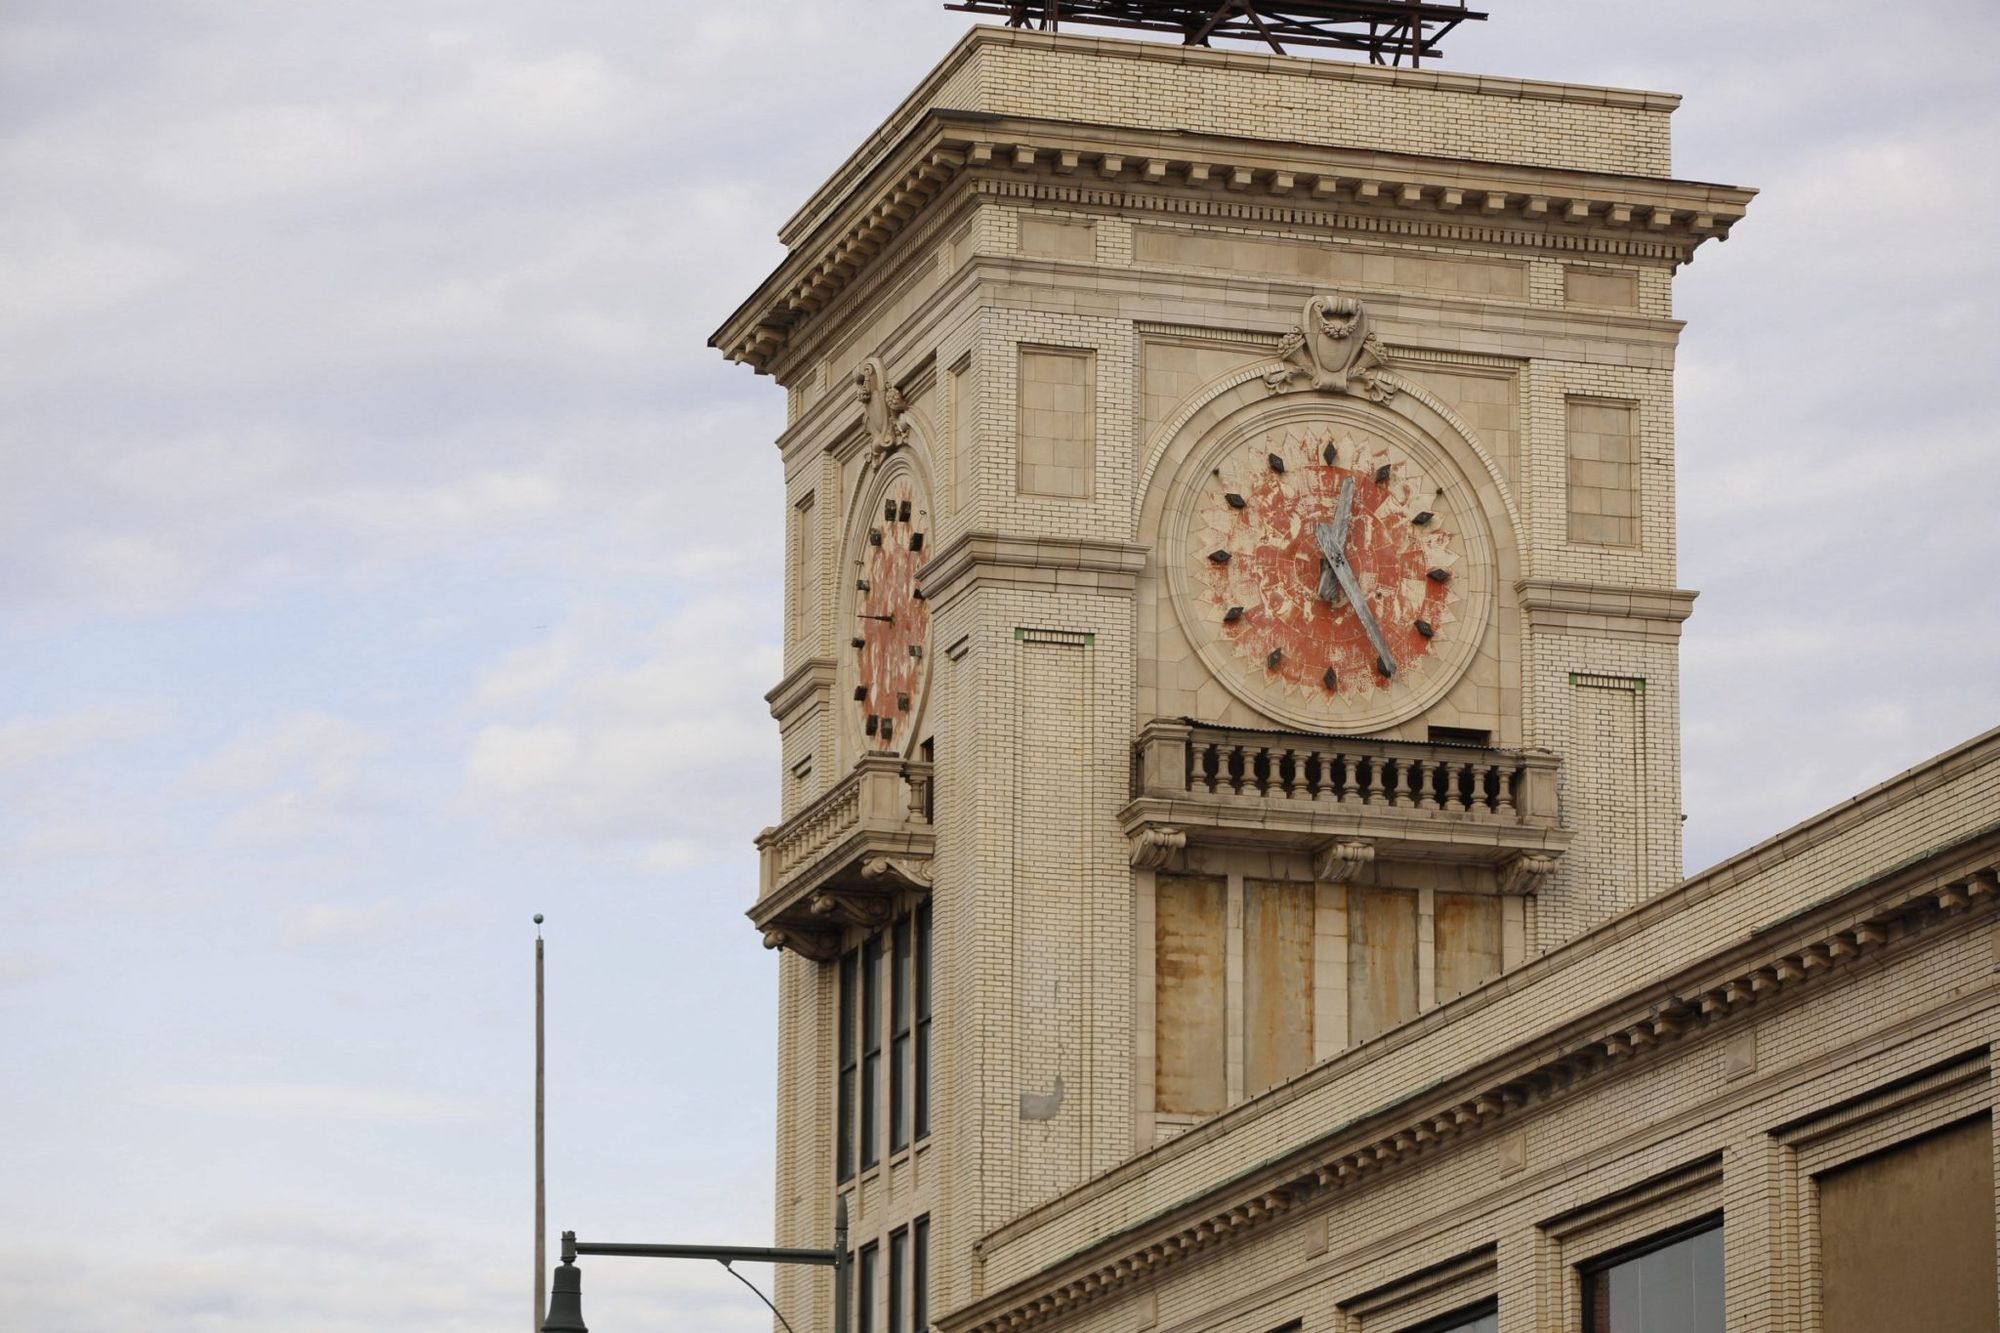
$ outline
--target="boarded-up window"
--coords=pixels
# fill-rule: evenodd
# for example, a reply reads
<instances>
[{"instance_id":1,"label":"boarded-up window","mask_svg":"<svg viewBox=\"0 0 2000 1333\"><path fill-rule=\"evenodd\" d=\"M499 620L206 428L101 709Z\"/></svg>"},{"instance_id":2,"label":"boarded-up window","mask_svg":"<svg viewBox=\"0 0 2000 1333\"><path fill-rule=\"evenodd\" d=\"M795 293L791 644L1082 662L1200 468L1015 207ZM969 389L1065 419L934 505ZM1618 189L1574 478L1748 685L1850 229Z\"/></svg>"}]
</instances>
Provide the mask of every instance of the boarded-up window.
<instances>
[{"instance_id":1,"label":"boarded-up window","mask_svg":"<svg viewBox=\"0 0 2000 1333\"><path fill-rule=\"evenodd\" d=\"M1360 1044L1416 1016L1418 1009L1418 956L1417 896L1411 891L1352 888L1349 892L1349 996L1351 1042Z\"/></svg>"},{"instance_id":2,"label":"boarded-up window","mask_svg":"<svg viewBox=\"0 0 2000 1333\"><path fill-rule=\"evenodd\" d=\"M1568 538L1573 543L1636 547L1639 542L1639 467L1636 406L1628 402L1582 398L1568 399L1567 476Z\"/></svg>"},{"instance_id":3,"label":"boarded-up window","mask_svg":"<svg viewBox=\"0 0 2000 1333\"><path fill-rule=\"evenodd\" d=\"M1095 443L1095 354L1087 349L1021 348L1019 363L1019 446L1017 488L1021 494L1086 499L1092 495Z\"/></svg>"},{"instance_id":4,"label":"boarded-up window","mask_svg":"<svg viewBox=\"0 0 2000 1333\"><path fill-rule=\"evenodd\" d=\"M1225 1054L1225 879L1161 876L1156 881L1156 1107L1167 1114L1214 1114L1224 1109L1227 1097Z\"/></svg>"},{"instance_id":5,"label":"boarded-up window","mask_svg":"<svg viewBox=\"0 0 2000 1333\"><path fill-rule=\"evenodd\" d=\"M1311 1063L1313 1050L1314 884L1249 881L1245 885L1244 923L1245 1031L1244 1080L1246 1092L1257 1092L1305 1070Z\"/></svg>"},{"instance_id":6,"label":"boarded-up window","mask_svg":"<svg viewBox=\"0 0 2000 1333\"><path fill-rule=\"evenodd\" d=\"M2000 1327L2000 1310L1996 1310L1995 1213L1993 1191L1993 1141L1990 1117L1984 1115L1818 1177L1821 1248L1821 1285L1824 1333L1872 1333L1889 1329L1982 1330Z\"/></svg>"},{"instance_id":7,"label":"boarded-up window","mask_svg":"<svg viewBox=\"0 0 2000 1333\"><path fill-rule=\"evenodd\" d=\"M1440 892L1434 895L1435 995L1439 1004L1465 993L1498 976L1501 970L1502 927L1500 899L1494 896Z\"/></svg>"}]
</instances>

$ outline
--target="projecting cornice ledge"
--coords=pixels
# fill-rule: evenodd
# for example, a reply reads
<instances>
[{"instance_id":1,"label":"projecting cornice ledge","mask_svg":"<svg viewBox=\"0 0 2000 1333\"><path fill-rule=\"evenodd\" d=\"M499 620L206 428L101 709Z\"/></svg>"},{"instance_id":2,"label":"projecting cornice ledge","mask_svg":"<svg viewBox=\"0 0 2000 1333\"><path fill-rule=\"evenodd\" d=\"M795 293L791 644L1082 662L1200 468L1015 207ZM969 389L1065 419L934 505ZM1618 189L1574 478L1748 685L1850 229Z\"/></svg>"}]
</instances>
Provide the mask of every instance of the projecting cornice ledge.
<instances>
[{"instance_id":1,"label":"projecting cornice ledge","mask_svg":"<svg viewBox=\"0 0 2000 1333\"><path fill-rule=\"evenodd\" d=\"M1691 615L1697 592L1690 590L1525 578L1514 585L1531 629L1539 632L1580 634L1584 636L1673 640L1679 637L1679 625Z\"/></svg>"},{"instance_id":2,"label":"projecting cornice ledge","mask_svg":"<svg viewBox=\"0 0 2000 1333\"><path fill-rule=\"evenodd\" d=\"M813 658L800 663L764 696L774 719L782 721L803 705L821 698L833 687L837 666L831 659Z\"/></svg>"},{"instance_id":3,"label":"projecting cornice ledge","mask_svg":"<svg viewBox=\"0 0 2000 1333\"><path fill-rule=\"evenodd\" d=\"M1549 252L1608 255L1686 263L1706 239L1725 239L1756 191L1709 183L1437 157L933 108L914 121L810 233L792 241L787 258L709 340L724 356L769 373L821 310L873 269L900 236L962 180L985 193L1139 213L1290 222Z\"/></svg>"},{"instance_id":4,"label":"projecting cornice ledge","mask_svg":"<svg viewBox=\"0 0 2000 1333\"><path fill-rule=\"evenodd\" d=\"M969 588L982 585L1133 594L1149 554L1147 547L1125 543L1082 539L1008 536L984 532L968 532L948 541L919 573L926 599L939 605Z\"/></svg>"}]
</instances>

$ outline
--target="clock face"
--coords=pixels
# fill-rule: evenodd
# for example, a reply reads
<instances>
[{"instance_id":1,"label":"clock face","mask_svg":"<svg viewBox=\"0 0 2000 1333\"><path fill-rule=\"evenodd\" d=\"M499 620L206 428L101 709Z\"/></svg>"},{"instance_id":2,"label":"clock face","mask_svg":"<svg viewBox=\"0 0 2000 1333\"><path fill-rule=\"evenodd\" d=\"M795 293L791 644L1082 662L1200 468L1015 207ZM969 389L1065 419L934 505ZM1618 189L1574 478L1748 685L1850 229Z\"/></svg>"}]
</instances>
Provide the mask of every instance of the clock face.
<instances>
[{"instance_id":1,"label":"clock face","mask_svg":"<svg viewBox=\"0 0 2000 1333\"><path fill-rule=\"evenodd\" d=\"M864 748L895 751L905 748L917 715L923 680L928 608L918 584L917 571L927 557L925 550L930 516L917 477L903 469L877 489L860 536L850 644L855 660L852 704Z\"/></svg>"},{"instance_id":2,"label":"clock face","mask_svg":"<svg viewBox=\"0 0 2000 1333\"><path fill-rule=\"evenodd\" d=\"M1308 422L1251 433L1203 455L1176 555L1182 619L1205 661L1230 690L1268 715L1312 731L1360 730L1392 724L1434 701L1464 670L1483 630L1486 589L1484 562L1472 559L1466 531L1479 523L1473 498L1425 451L1353 422Z\"/></svg>"}]
</instances>

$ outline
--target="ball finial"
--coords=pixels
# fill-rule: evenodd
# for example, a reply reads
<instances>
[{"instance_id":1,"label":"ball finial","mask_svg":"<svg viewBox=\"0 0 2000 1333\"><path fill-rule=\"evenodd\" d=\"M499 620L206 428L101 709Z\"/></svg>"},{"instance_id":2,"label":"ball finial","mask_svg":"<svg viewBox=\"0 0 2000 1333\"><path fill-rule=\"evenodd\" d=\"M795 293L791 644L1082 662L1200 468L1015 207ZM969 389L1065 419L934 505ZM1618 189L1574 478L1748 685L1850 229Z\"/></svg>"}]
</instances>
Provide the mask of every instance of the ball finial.
<instances>
[{"instance_id":1,"label":"ball finial","mask_svg":"<svg viewBox=\"0 0 2000 1333\"><path fill-rule=\"evenodd\" d=\"M544 921L544 916L540 912L533 915L533 922L537 925L541 925Z\"/></svg>"}]
</instances>

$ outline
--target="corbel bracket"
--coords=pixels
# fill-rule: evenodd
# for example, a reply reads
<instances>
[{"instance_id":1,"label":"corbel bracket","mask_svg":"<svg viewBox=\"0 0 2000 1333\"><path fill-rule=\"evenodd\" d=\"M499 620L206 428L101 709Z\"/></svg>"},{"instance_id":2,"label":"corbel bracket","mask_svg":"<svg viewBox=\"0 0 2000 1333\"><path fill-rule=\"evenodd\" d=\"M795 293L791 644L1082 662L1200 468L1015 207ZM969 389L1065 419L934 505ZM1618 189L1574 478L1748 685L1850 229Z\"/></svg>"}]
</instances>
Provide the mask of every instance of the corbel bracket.
<instances>
[{"instance_id":1,"label":"corbel bracket","mask_svg":"<svg viewBox=\"0 0 2000 1333\"><path fill-rule=\"evenodd\" d=\"M1186 832L1172 827L1150 826L1139 830L1134 837L1130 857L1130 864L1134 869L1151 870L1169 870L1182 868L1188 840Z\"/></svg>"},{"instance_id":2,"label":"corbel bracket","mask_svg":"<svg viewBox=\"0 0 2000 1333\"><path fill-rule=\"evenodd\" d=\"M1503 895L1524 895L1538 892L1557 868L1558 860L1557 855L1525 852L1517 854L1501 866L1498 873L1498 888Z\"/></svg>"},{"instance_id":3,"label":"corbel bracket","mask_svg":"<svg viewBox=\"0 0 2000 1333\"><path fill-rule=\"evenodd\" d=\"M1361 870L1375 860L1376 850L1372 843L1358 840L1338 840L1328 845L1317 855L1314 866L1315 878L1321 883L1333 885L1350 883Z\"/></svg>"}]
</instances>

